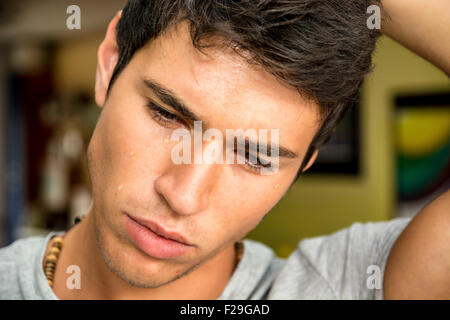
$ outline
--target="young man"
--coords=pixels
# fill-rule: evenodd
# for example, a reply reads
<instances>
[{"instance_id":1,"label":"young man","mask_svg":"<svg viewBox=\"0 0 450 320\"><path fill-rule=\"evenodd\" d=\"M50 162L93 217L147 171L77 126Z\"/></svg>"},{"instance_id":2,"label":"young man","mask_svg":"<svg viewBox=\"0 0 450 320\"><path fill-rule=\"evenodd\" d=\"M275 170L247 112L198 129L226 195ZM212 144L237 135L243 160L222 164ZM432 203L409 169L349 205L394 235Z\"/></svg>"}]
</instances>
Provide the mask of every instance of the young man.
<instances>
[{"instance_id":1,"label":"young man","mask_svg":"<svg viewBox=\"0 0 450 320\"><path fill-rule=\"evenodd\" d=\"M237 262L236 243L252 230L282 197L298 176L312 165L320 147L328 138L354 98L371 63L371 56L378 34L366 26L370 1L295 1L218 1L134 0L112 20L98 52L95 98L102 111L87 152L94 202L84 220L65 233L52 233L47 236L20 240L0 251L0 299L317 299L450 298L450 237L449 192L436 199L412 220L400 219L382 223L358 224L329 236L304 240L287 260L278 259L267 246L245 239L242 258ZM172 155L176 142L171 139L173 131L182 128L191 132L195 121L202 121L203 129L277 129L279 133L279 166L273 175L260 175L261 165L250 162L226 164L211 163L175 164ZM448 37L450 5L448 1L384 0L382 15L391 19L382 21L382 31L430 60L450 74L450 42ZM368 284L370 266L380 269L382 286ZM80 286L75 288L68 283L73 272L78 273ZM62 244L55 249L51 240L56 235L63 236ZM217 141L203 141L204 147Z\"/></svg>"}]
</instances>

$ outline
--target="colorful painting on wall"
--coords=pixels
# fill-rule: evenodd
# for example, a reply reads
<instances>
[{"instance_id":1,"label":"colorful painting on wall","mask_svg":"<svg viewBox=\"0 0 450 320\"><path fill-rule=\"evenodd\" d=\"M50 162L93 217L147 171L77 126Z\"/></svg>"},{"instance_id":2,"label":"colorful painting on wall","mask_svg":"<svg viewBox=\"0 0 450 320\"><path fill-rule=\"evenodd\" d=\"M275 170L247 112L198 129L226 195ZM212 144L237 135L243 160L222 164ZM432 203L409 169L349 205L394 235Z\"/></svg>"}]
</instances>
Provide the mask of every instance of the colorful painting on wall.
<instances>
[{"instance_id":1,"label":"colorful painting on wall","mask_svg":"<svg viewBox=\"0 0 450 320\"><path fill-rule=\"evenodd\" d=\"M430 201L444 191L450 188L450 91L441 93L417 95L403 95L395 97L394 138L396 165L397 199L397 216L412 216L418 212Z\"/></svg>"}]
</instances>

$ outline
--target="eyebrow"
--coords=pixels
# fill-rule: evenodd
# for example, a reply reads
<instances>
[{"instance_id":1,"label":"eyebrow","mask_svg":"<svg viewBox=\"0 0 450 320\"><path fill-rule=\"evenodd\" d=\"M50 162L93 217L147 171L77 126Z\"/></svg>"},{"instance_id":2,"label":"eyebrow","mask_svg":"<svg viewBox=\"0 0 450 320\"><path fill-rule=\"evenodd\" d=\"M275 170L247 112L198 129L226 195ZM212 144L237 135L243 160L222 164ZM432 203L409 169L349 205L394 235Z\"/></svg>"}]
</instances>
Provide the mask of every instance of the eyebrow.
<instances>
[{"instance_id":1,"label":"eyebrow","mask_svg":"<svg viewBox=\"0 0 450 320\"><path fill-rule=\"evenodd\" d=\"M170 106L187 119L193 122L196 121L202 121L202 126L208 127L205 121L201 120L201 118L192 111L173 91L159 83L153 79L148 78L144 78L143 83L145 87L149 89L164 103L169 106ZM295 158L299 155L287 148L280 145L275 145L258 143L258 149L265 145L267 152L273 148L278 148L280 157L291 158ZM249 143L249 139L245 138L246 143Z\"/></svg>"},{"instance_id":2,"label":"eyebrow","mask_svg":"<svg viewBox=\"0 0 450 320\"><path fill-rule=\"evenodd\" d=\"M169 89L158 83L154 80L146 78L147 79L143 79L144 84L148 89L152 90L155 95L164 103L172 107L183 116L189 120L193 122L194 121L202 121L199 116L198 116L186 106L186 105L174 92Z\"/></svg>"},{"instance_id":3,"label":"eyebrow","mask_svg":"<svg viewBox=\"0 0 450 320\"><path fill-rule=\"evenodd\" d=\"M266 153L269 156L271 156L271 152L272 148L276 149L278 147L280 157L290 158L294 158L298 157L298 154L282 146L281 146L274 144L270 144L272 143L265 144L261 142L257 142L258 150L259 150L263 147L265 147ZM249 138L245 138L245 142L248 146L250 143Z\"/></svg>"}]
</instances>

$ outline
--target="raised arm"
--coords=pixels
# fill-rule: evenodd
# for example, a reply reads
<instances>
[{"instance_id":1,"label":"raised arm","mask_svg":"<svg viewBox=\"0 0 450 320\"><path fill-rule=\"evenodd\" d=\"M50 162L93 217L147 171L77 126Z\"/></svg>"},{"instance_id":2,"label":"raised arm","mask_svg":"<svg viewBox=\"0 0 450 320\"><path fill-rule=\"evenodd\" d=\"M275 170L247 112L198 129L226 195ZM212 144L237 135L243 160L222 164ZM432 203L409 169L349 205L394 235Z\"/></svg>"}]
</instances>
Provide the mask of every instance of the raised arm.
<instances>
[{"instance_id":1,"label":"raised arm","mask_svg":"<svg viewBox=\"0 0 450 320\"><path fill-rule=\"evenodd\" d=\"M382 0L381 2L383 7L381 29L382 33L390 37L421 56L431 62L450 76L450 0Z\"/></svg>"},{"instance_id":2,"label":"raised arm","mask_svg":"<svg viewBox=\"0 0 450 320\"><path fill-rule=\"evenodd\" d=\"M413 219L400 236L394 245L389 257L384 276L384 299L450 299L450 189L429 204Z\"/></svg>"}]
</instances>

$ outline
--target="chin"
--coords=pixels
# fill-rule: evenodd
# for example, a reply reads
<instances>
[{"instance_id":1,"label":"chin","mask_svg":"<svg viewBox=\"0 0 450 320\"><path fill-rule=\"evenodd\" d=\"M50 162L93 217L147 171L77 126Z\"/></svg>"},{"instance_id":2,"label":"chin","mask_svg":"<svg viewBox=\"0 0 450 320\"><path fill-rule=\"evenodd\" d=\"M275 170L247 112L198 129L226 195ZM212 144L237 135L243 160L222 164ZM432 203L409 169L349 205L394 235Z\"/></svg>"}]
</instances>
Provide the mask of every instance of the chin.
<instances>
[{"instance_id":1,"label":"chin","mask_svg":"<svg viewBox=\"0 0 450 320\"><path fill-rule=\"evenodd\" d=\"M96 226L96 238L98 247L106 266L117 277L134 287L143 288L158 288L174 281L191 272L197 266L186 267L186 264L170 264L166 261L157 260L148 256L135 247L125 236L121 237L117 236L113 232L109 232L104 228Z\"/></svg>"}]
</instances>

